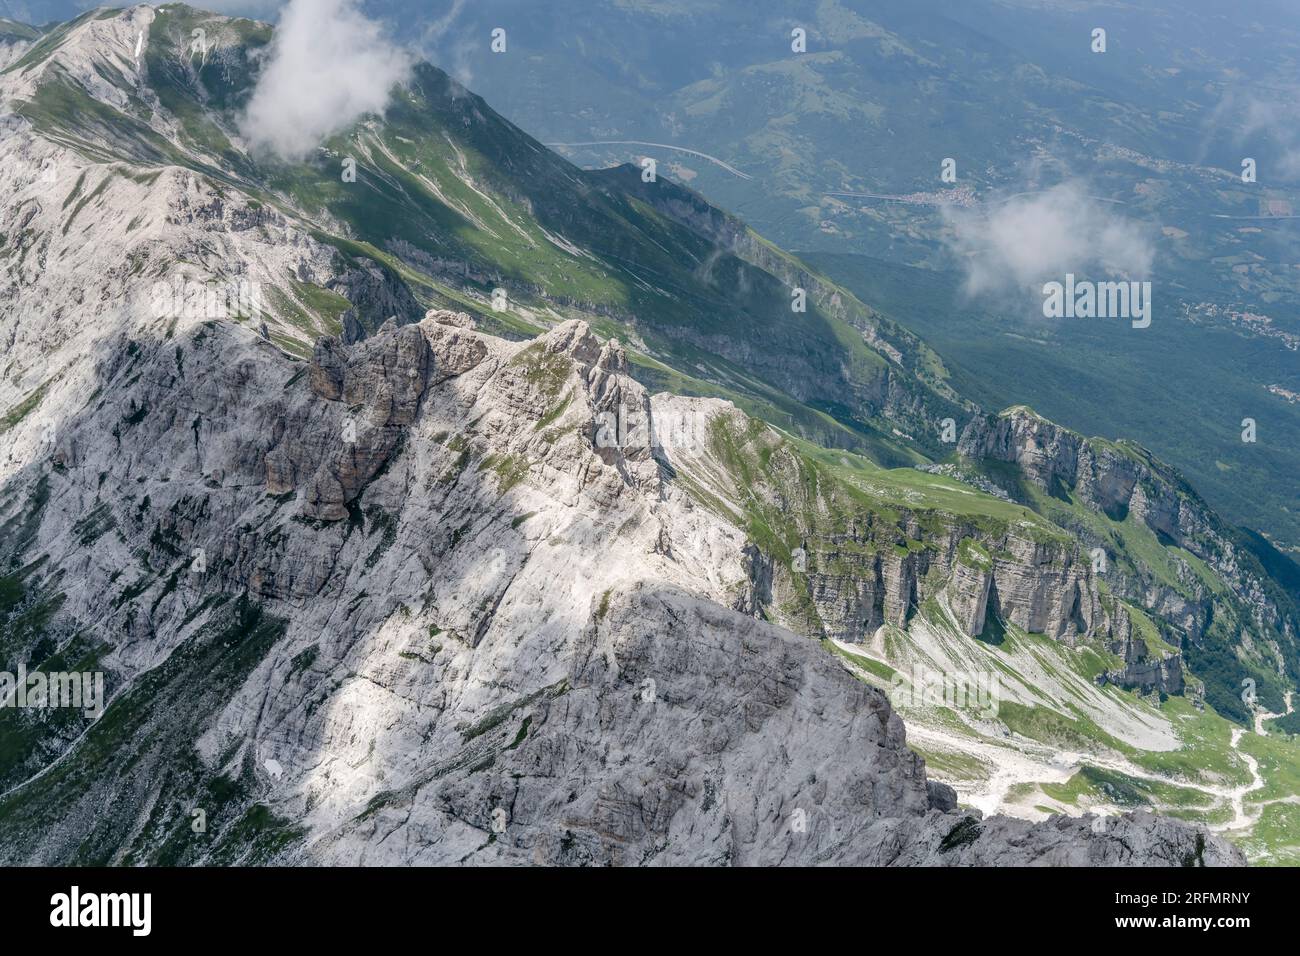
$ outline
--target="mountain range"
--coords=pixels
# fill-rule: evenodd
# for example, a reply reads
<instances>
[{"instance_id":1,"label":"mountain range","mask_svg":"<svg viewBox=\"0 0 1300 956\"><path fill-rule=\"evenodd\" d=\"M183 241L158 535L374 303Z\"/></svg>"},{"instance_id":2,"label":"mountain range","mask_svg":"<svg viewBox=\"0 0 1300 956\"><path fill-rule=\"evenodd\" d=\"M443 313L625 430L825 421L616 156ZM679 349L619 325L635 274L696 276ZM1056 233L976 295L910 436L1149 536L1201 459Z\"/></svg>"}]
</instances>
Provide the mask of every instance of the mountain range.
<instances>
[{"instance_id":1,"label":"mountain range","mask_svg":"<svg viewBox=\"0 0 1300 956\"><path fill-rule=\"evenodd\" d=\"M685 183L918 334L942 353L960 392L993 408L1022 402L1078 431L1137 439L1183 472L1230 523L1260 532L1294 560L1300 545L1300 499L1288 476L1300 468L1300 299L1295 276L1300 263L1300 144L1295 75L1300 55L1300 19L1290 4L1249 0L1230 13L1214 2L1077 3L1031 0L896 3L891 0L800 0L778 3L562 2L545 10L517 0L443 4L434 18L399 0L373 0L368 7L397 23L434 23L418 35L429 54L535 136L583 166L599 166L650 156ZM1118 269L1153 282L1155 322L1140 332L1100 323L1044 319L1040 285L1070 271L1108 279ZM507 28L511 47L499 56L488 43L492 28ZM1242 419L1258 422L1258 441L1241 441ZM795 29L804 31L803 53L792 50ZM1093 50L1097 29L1105 31L1105 51Z\"/></svg>"},{"instance_id":2,"label":"mountain range","mask_svg":"<svg viewBox=\"0 0 1300 956\"><path fill-rule=\"evenodd\" d=\"M0 22L0 187L8 198L0 215L0 653L31 672L104 671L110 699L101 717L0 708L0 859L13 863L1199 864L1297 861L1293 692L1300 673L1296 566L1266 538L1221 517L1179 472L1137 441L1083 436L1020 404L989 408L897 312L871 301L886 279L850 283L782 249L672 176L636 163L582 170L534 139L445 72L417 62L386 103L300 157L274 157L248 143L246 113L277 41L269 25L172 4L92 11L59 25ZM930 674L990 680L978 707L927 693Z\"/></svg>"}]
</instances>

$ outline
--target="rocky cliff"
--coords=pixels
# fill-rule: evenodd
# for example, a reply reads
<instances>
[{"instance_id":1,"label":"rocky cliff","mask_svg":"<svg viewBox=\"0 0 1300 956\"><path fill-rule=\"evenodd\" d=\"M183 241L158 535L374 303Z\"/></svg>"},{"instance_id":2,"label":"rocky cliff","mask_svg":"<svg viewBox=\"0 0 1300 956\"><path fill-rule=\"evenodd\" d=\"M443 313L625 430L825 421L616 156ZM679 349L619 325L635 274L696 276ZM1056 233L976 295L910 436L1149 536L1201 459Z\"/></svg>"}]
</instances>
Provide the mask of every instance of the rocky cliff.
<instances>
[{"instance_id":1,"label":"rocky cliff","mask_svg":"<svg viewBox=\"0 0 1300 956\"><path fill-rule=\"evenodd\" d=\"M903 627L929 602L938 602L963 634L974 638L1008 623L1071 645L1080 640L1124 640L1129 632L1126 616L1103 594L1089 556L1078 541L1030 511L979 496L967 486L910 472L838 467L834 455L820 457L732 409L720 408L709 418L708 441L676 449L677 467L730 506L767 546L751 556L750 571L754 603L764 613L805 631L838 640L861 641L885 624ZM662 417L684 400L656 396L656 413Z\"/></svg>"},{"instance_id":2,"label":"rocky cliff","mask_svg":"<svg viewBox=\"0 0 1300 956\"><path fill-rule=\"evenodd\" d=\"M391 121L366 119L302 165L263 164L244 147L232 118L270 36L267 26L169 5L87 15L54 31L1 74L0 189L13 200L0 207L0 655L6 664L103 670L112 700L100 720L0 712L0 859L25 863L439 862L780 863L1222 863L1241 859L1228 845L1187 824L1141 816L1032 825L959 810L954 792L928 779L888 701L810 637L855 640L935 611L965 639L1012 626L1076 646L1111 643L1120 680L1142 682L1155 638L1123 629L1124 611L1101 585L1080 533L964 483L817 447L720 399L650 392L633 376L651 369L683 390L733 394L784 422L842 426L797 399L847 381L876 422L855 437L962 405L916 371L885 324L846 333L828 309L791 323L786 257L728 246L551 155L429 66L417 71ZM214 77L189 58L190 28L202 24L213 44ZM569 314L574 301L642 347L637 354ZM439 261L475 263L458 280L419 271L412 247ZM507 307L495 308L471 274L512 277ZM336 159L360 158L360 189L340 184ZM726 355L678 349L684 340L734 343ZM921 459L894 437L890 461Z\"/></svg>"},{"instance_id":3,"label":"rocky cliff","mask_svg":"<svg viewBox=\"0 0 1300 956\"><path fill-rule=\"evenodd\" d=\"M19 480L48 489L18 555L33 594L64 587L55 620L103 639L118 691L107 714L43 774L11 790L0 803L0 847L9 862L246 861L385 863L1219 863L1240 861L1235 850L1186 826L1149 817L1035 826L958 811L952 791L929 782L888 702L810 641L726 607L746 585L743 531L694 502L674 450L691 435L679 423L737 414L719 403L681 399L660 424L644 389L628 377L621 349L571 322L532 342L511 343L465 328L466 317L437 312L416 326L390 326L352 347L324 337L304 364L237 326L197 324L171 341L126 345L136 363L107 362L118 402L93 404L63 424L58 454L30 466ZM69 529L100 508L98 547L69 547ZM605 412L623 409L617 441L601 440ZM204 809L212 829L193 833L191 810ZM197 698L179 704L194 679L207 683ZM145 411L124 431L122 408Z\"/></svg>"},{"instance_id":4,"label":"rocky cliff","mask_svg":"<svg viewBox=\"0 0 1300 956\"><path fill-rule=\"evenodd\" d=\"M1174 469L1133 443L1087 438L1044 419L1025 407L1015 407L995 416L977 416L964 428L956 449L960 460L983 471L983 477L1001 485L1014 499L1026 502L1069 530L1092 554L1111 593L1156 612L1167 624L1167 640L1193 650L1222 642L1230 643L1245 670L1272 684L1278 674L1293 674L1300 665L1299 620L1293 599L1271 579L1262 565ZM1180 682L1181 661L1148 660L1145 643L1129 641L1124 630L1115 633L1119 653L1135 667L1127 679L1166 690ZM1220 689L1217 701L1227 703L1233 695Z\"/></svg>"}]
</instances>

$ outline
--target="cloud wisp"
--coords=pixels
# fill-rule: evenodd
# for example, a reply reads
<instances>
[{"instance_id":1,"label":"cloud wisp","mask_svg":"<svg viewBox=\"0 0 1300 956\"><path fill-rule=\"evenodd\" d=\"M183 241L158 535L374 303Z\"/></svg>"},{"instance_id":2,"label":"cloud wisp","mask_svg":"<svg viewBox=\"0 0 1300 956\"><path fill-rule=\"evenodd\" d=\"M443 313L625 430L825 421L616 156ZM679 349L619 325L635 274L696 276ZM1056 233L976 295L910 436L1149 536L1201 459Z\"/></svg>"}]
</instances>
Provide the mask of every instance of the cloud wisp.
<instances>
[{"instance_id":1,"label":"cloud wisp","mask_svg":"<svg viewBox=\"0 0 1300 956\"><path fill-rule=\"evenodd\" d=\"M1262 146L1263 152L1253 154L1265 171L1261 179L1292 181L1300 177L1300 112L1295 105L1300 94L1300 85L1289 89L1272 91L1273 99L1265 99L1251 91L1228 91L1208 118L1208 135L1212 138L1225 136L1232 146L1242 151Z\"/></svg>"},{"instance_id":2,"label":"cloud wisp","mask_svg":"<svg viewBox=\"0 0 1300 956\"><path fill-rule=\"evenodd\" d=\"M354 0L292 0L282 12L266 62L241 121L241 131L255 150L267 151L288 162L304 159L325 137L344 129L366 113L381 113L387 105L393 87L410 75L412 56L386 38L380 24L365 17Z\"/></svg>"},{"instance_id":3,"label":"cloud wisp","mask_svg":"<svg viewBox=\"0 0 1300 956\"><path fill-rule=\"evenodd\" d=\"M466 6L466 0L450 0L446 12L433 18L422 32L419 47L426 60L437 63L465 88L473 82L472 58L481 48L481 43L463 28L453 33L453 29Z\"/></svg>"},{"instance_id":4,"label":"cloud wisp","mask_svg":"<svg viewBox=\"0 0 1300 956\"><path fill-rule=\"evenodd\" d=\"M1156 250L1147 228L1120 215L1111 204L1088 195L1082 181L1070 180L1039 192L973 208L946 208L945 242L966 268L966 291L971 295L1041 288L1043 283L1069 273L1083 274L1093 271L1108 277L1143 278L1150 276Z\"/></svg>"}]
</instances>

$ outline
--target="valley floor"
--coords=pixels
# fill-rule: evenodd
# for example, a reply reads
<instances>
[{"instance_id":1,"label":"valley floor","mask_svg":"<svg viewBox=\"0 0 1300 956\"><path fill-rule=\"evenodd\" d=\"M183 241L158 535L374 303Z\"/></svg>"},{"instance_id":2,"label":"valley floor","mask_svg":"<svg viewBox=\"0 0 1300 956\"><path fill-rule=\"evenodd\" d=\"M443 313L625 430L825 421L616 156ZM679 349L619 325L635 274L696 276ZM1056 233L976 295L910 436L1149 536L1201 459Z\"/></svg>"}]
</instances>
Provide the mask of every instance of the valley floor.
<instances>
[{"instance_id":1,"label":"valley floor","mask_svg":"<svg viewBox=\"0 0 1300 956\"><path fill-rule=\"evenodd\" d=\"M864 644L831 641L831 648L860 679L885 688L907 724L909 745L926 759L929 774L957 789L960 802L987 815L998 813L1035 821L1056 814L1096 814L1095 829L1104 830L1108 816L1141 808L1200 823L1238 844L1255 865L1300 865L1300 739L1269 728L1268 721L1284 715L1257 710L1252 730L1236 726L1191 697L1150 698L1093 682L1095 650L1085 646L1072 649L1042 636L1010 629L1000 646L957 634L938 608L902 629L884 626ZM931 675L957 676L982 693L966 697L930 685ZM1294 710L1293 696L1287 695L1287 714Z\"/></svg>"}]
</instances>

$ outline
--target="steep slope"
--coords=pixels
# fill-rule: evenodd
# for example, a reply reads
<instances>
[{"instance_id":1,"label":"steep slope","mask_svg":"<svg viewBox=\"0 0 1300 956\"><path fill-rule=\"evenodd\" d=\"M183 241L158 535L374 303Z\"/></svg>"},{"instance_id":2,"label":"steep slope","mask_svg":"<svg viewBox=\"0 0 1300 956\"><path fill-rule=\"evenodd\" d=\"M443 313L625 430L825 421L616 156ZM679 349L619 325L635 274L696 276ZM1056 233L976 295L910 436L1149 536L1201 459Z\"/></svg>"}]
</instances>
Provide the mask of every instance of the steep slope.
<instances>
[{"instance_id":1,"label":"steep slope","mask_svg":"<svg viewBox=\"0 0 1300 956\"><path fill-rule=\"evenodd\" d=\"M1224 24L1213 4L1152 0L1139 4L795 0L754 4L578 1L541 10L518 0L469 3L428 42L501 111L581 165L601 165L645 155L782 246L794 249L872 306L908 325L967 376L958 391L994 409L1021 402L1086 433L1133 437L1179 468L1227 520L1263 532L1294 559L1300 554L1300 496L1287 477L1300 469L1300 376L1300 288L1294 280L1300 235L1290 211L1297 207L1295 64L1300 26L1294 5L1255 0L1251 19ZM994 212L1003 198L1059 182L1084 182L1089 195L1107 198L1121 219L1146 231L1155 262L1156 325L1135 337L1092 322L1044 323L1036 295L966 295L964 255L952 255L948 201ZM405 0L379 0L371 6L402 23L420 9ZM1248 185L1239 179L1243 156L1270 166L1270 177ZM509 28L511 52L494 56L484 39L497 26ZM1240 420L1247 415L1260 423L1259 443L1239 441ZM1109 33L1105 55L1090 52L1091 30ZM1165 400L1150 402L1149 382L1172 368L1161 384ZM956 160L956 183L939 179L944 159ZM791 50L793 28L806 30L806 53ZM894 273L888 296L879 276Z\"/></svg>"},{"instance_id":2,"label":"steep slope","mask_svg":"<svg viewBox=\"0 0 1300 956\"><path fill-rule=\"evenodd\" d=\"M41 31L37 28L0 17L0 70L22 56L41 35Z\"/></svg>"},{"instance_id":3,"label":"steep slope","mask_svg":"<svg viewBox=\"0 0 1300 956\"><path fill-rule=\"evenodd\" d=\"M1096 833L1083 821L1034 827L957 811L953 792L929 784L883 694L863 686L812 643L726 608L751 603L742 561L744 537L665 480L672 462L654 457L649 396L627 376L623 353L570 322L532 343L510 343L462 328L468 317L438 312L417 326L391 327L350 348L325 338L307 368L245 329L198 322L138 345L140 367L104 369L107 389L124 395L64 422L60 448L10 487L46 488L16 513L24 589L58 602L49 638L62 646L75 630L111 640L99 658L121 689L106 713L41 773L10 790L0 803L0 846L13 862L238 862L279 861L720 863L1233 862L1236 850L1171 822L1136 816ZM602 410L622 407L640 440L599 441ZM66 549L83 514L98 514L96 547ZM198 443L180 407L229 409L209 420ZM138 409L128 442L120 444L123 407ZM221 468L188 466L194 456L217 455Z\"/></svg>"},{"instance_id":4,"label":"steep slope","mask_svg":"<svg viewBox=\"0 0 1300 956\"><path fill-rule=\"evenodd\" d=\"M1286 600L1243 549L1221 552L1216 520L1173 473L1148 457L1130 526L1116 521L1074 481L1088 505L1032 493L1033 485L994 455L1021 447L1027 468L1044 457L1028 436L981 448L974 438L992 423L1029 414L1022 409L970 423L960 463L888 471L850 454L812 447L720 407L712 414L708 443L670 447L676 475L702 504L745 527L755 609L798 632L823 638L860 679L887 690L935 774L972 806L1036 819L1085 810L1111 814L1139 806L1201 822L1249 842L1258 859L1293 864L1298 857L1286 767L1300 758L1294 739L1244 735L1205 704L1230 715L1286 711L1280 690L1290 682L1284 655L1293 619ZM1180 541L1158 537L1139 516L1176 516L1174 488L1184 493ZM660 395L653 402L656 421L670 424L689 400ZM1253 752L1262 745L1276 754L1269 785L1261 781ZM1237 645L1224 619L1247 622L1247 639ZM1106 484L1131 498L1136 485ZM1250 834L1271 832L1268 845ZM1247 586L1235 595L1226 580ZM1188 621L1211 625L1193 633Z\"/></svg>"},{"instance_id":5,"label":"steep slope","mask_svg":"<svg viewBox=\"0 0 1300 956\"><path fill-rule=\"evenodd\" d=\"M788 277L753 264L654 208L639 193L639 170L620 176L584 173L540 146L442 73L424 63L392 104L383 124L365 123L327 142L308 163L289 167L248 157L236 132L237 118L257 76L253 56L270 38L266 27L170 5L156 12L142 7L110 20L83 19L72 40L55 34L8 71L9 95L36 130L67 138L98 159L184 166L245 191L273 218L279 212L316 236L334 257L331 271L314 265L305 290L288 286L282 274L257 278L269 284L267 310L287 326L338 318L338 302L317 290L344 296L391 296L399 319L418 319L416 303L488 313L497 289L505 290L505 327L534 331L562 311L584 315L605 331L620 329L648 356L699 372L700 377L786 415L798 414L802 426L907 462L932 443L924 423L957 407L942 385L942 366L931 354L923 368L899 365L904 348L871 346L901 331L877 327L866 307L855 306L856 328L836 309L810 302L806 311L792 311ZM194 54L190 38L194 29L206 30L207 53ZM347 157L358 162L356 183L342 182L340 172ZM307 347L314 329L282 333ZM146 34L139 62L131 56L141 31ZM916 438L899 441L893 422ZM358 287L357 272L377 277ZM811 414L804 402L834 416ZM898 345L919 354L908 337Z\"/></svg>"},{"instance_id":6,"label":"steep slope","mask_svg":"<svg viewBox=\"0 0 1300 956\"><path fill-rule=\"evenodd\" d=\"M1255 552L1216 516L1179 474L1134 443L1087 439L1044 419L1025 408L1011 408L998 416L973 419L958 442L958 458L1076 535L1107 567L1105 578L1110 591L1155 612L1167 625L1166 640L1185 649L1199 673L1207 680L1207 698L1219 712L1245 722L1249 713L1239 693L1244 681L1252 681L1268 710L1283 711L1283 694L1300 671L1300 618L1294 596L1272 577Z\"/></svg>"},{"instance_id":7,"label":"steep slope","mask_svg":"<svg viewBox=\"0 0 1300 956\"><path fill-rule=\"evenodd\" d=\"M999 633L1086 660L1080 703L1130 748L1175 746L1169 724L1105 682L1176 694L1177 653L1133 637L1138 613L1107 592L1085 555L1089 539L1048 513L916 468L941 416L974 413L945 385L942 364L915 340L681 188L615 171L586 175L550 155L431 68L421 68L384 120L367 119L303 165L271 164L244 151L233 122L269 28L172 6L92 14L53 29L0 76L13 116L2 135L4 301L0 377L0 652L33 668L102 668L114 700L100 721L0 712L13 746L0 755L0 846L11 861L141 862L262 860L648 862L1211 862L1238 859L1227 845L1169 821L967 823L952 791L928 782L885 698L807 637L859 646L892 635L899 655L942 639L957 657ZM1056 691L1028 659L1010 663L1031 708ZM652 396L637 378L715 397ZM797 434L830 437L873 454L828 451ZM201 23L212 46L198 58L181 42ZM809 312L790 313L789 285L807 282ZM346 155L359 159L356 184L337 178ZM576 314L635 347L598 337ZM1254 611L1284 619L1267 594ZM505 286L508 308L487 304Z\"/></svg>"}]
</instances>

